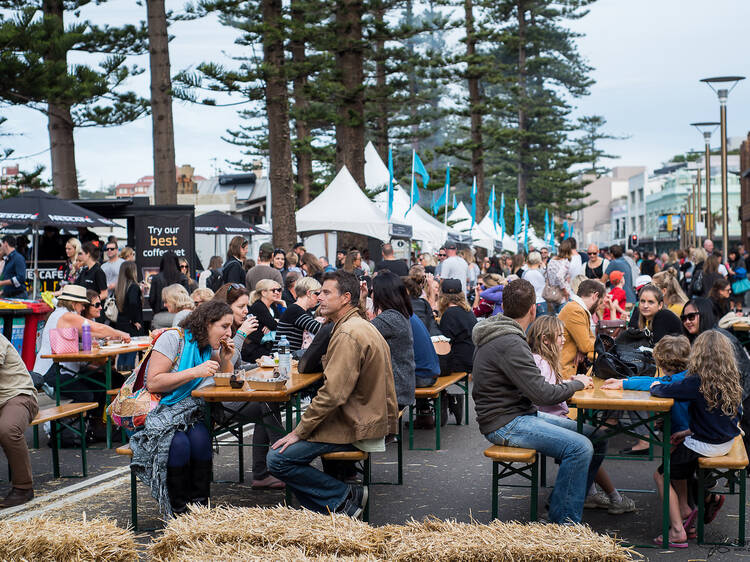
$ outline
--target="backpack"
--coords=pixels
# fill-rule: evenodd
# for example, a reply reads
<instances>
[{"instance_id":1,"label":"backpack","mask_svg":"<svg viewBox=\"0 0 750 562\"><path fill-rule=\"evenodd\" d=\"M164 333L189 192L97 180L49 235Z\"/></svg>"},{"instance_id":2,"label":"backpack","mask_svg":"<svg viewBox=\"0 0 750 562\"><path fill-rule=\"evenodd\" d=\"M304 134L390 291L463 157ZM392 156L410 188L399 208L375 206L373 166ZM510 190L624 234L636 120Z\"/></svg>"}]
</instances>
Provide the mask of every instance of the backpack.
<instances>
[{"instance_id":1,"label":"backpack","mask_svg":"<svg viewBox=\"0 0 750 562\"><path fill-rule=\"evenodd\" d=\"M107 297L104 304L104 312L107 319L114 323L117 321L119 312L116 302L115 296L112 295Z\"/></svg>"},{"instance_id":2,"label":"backpack","mask_svg":"<svg viewBox=\"0 0 750 562\"><path fill-rule=\"evenodd\" d=\"M702 268L693 273L692 281L690 286L690 290L691 296L703 296L703 270Z\"/></svg>"},{"instance_id":3,"label":"backpack","mask_svg":"<svg viewBox=\"0 0 750 562\"><path fill-rule=\"evenodd\" d=\"M218 291L222 286L224 284L222 274L217 270L212 270L210 275L206 281L206 287L214 291L214 293Z\"/></svg>"}]
</instances>

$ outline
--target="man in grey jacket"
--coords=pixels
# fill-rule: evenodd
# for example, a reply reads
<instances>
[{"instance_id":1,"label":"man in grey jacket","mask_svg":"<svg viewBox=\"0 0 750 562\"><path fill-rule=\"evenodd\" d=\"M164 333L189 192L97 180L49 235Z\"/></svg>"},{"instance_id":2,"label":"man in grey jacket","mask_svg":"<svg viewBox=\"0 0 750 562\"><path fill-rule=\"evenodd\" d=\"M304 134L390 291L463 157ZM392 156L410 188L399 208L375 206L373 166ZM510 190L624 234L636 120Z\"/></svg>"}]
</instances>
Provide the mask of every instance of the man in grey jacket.
<instances>
[{"instance_id":1,"label":"man in grey jacket","mask_svg":"<svg viewBox=\"0 0 750 562\"><path fill-rule=\"evenodd\" d=\"M490 442L499 445L536 449L539 453L559 459L560 465L555 486L549 498L549 517L552 522L561 524L580 523L586 494L603 459L606 444L603 440L594 446L587 436L577 433L576 421L537 411L535 405L552 405L567 400L577 391L592 386L591 377L576 374L573 379L556 384L547 383L536 364L524 333L536 317L535 288L526 280L519 279L508 284L503 293L503 313L476 324L472 336L476 348L473 373L474 381L473 395L480 431ZM592 426L584 426L586 435L590 435L595 431Z\"/></svg>"}]
</instances>

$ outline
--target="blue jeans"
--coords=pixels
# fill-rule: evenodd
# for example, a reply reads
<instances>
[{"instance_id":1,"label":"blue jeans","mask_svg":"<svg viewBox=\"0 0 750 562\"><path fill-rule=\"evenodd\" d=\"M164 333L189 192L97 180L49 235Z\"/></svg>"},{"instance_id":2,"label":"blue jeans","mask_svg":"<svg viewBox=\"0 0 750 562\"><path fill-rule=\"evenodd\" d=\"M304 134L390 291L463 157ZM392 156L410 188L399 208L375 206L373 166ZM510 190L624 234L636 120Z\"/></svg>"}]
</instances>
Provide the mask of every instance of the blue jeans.
<instances>
[{"instance_id":1,"label":"blue jeans","mask_svg":"<svg viewBox=\"0 0 750 562\"><path fill-rule=\"evenodd\" d=\"M274 476L284 482L294 493L303 507L319 513L324 513L332 512L342 504L348 495L349 489L348 485L311 466L312 461L323 454L331 452L355 450L351 444L343 444L320 443L301 440L287 447L283 453L278 449L269 449L266 461L269 472Z\"/></svg>"},{"instance_id":2,"label":"blue jeans","mask_svg":"<svg viewBox=\"0 0 750 562\"><path fill-rule=\"evenodd\" d=\"M606 441L600 441L594 446L588 437L596 430L593 426L583 425L585 435L577 434L577 422L570 419L541 412L534 415L523 415L517 417L504 426L485 436L492 444L535 449L540 453L559 460L560 464L554 488L549 498L549 514L551 522L564 524L569 522L580 523L586 495L603 460L606 449Z\"/></svg>"}]
</instances>

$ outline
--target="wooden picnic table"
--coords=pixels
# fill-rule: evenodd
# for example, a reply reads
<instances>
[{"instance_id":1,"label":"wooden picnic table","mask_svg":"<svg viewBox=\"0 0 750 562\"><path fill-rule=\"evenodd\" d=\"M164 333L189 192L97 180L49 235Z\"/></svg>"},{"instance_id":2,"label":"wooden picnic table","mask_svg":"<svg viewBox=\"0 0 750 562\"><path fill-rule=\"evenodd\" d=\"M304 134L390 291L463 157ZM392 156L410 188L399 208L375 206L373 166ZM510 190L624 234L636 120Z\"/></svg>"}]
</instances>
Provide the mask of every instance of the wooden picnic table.
<instances>
[{"instance_id":1,"label":"wooden picnic table","mask_svg":"<svg viewBox=\"0 0 750 562\"><path fill-rule=\"evenodd\" d=\"M579 433L583 433L583 423L586 421L605 432L600 436L593 435L592 441L606 439L617 434L624 434L640 439L645 438L633 432L636 427L645 426L651 435L644 439L661 449L664 468L664 477L662 515L662 531L663 547L667 549L669 544L668 533L670 524L669 513L670 464L671 438L671 409L674 403L673 399L652 396L649 391L617 390L604 390L600 388L605 381L594 376L594 388L577 391L569 401L578 408L577 421ZM614 426L607 423L611 412L618 410L646 412L648 415L639 422L621 420ZM658 420L663 420L662 434L659 438L649 424Z\"/></svg>"},{"instance_id":2,"label":"wooden picnic table","mask_svg":"<svg viewBox=\"0 0 750 562\"><path fill-rule=\"evenodd\" d=\"M111 395L107 392L112 389L111 383L112 363L114 358L122 354L143 351L149 348L151 344L151 339L123 345L107 345L94 348L90 351L80 351L73 353L45 354L42 358L52 359L55 365L55 394L56 406L61 404L60 363L104 363L105 379L104 384L84 374L79 374L76 378L84 379L96 385L101 385L105 394L105 407L109 405ZM106 415L106 447L111 449L111 418Z\"/></svg>"}]
</instances>

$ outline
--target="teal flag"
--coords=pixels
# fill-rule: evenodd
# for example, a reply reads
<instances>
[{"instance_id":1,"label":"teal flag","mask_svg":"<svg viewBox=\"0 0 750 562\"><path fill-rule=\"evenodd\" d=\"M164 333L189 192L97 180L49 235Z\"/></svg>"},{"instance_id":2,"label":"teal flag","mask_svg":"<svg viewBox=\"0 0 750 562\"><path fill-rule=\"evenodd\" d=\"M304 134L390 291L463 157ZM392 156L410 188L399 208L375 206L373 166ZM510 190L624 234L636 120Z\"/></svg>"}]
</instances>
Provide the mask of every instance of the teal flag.
<instances>
[{"instance_id":1,"label":"teal flag","mask_svg":"<svg viewBox=\"0 0 750 562\"><path fill-rule=\"evenodd\" d=\"M443 192L439 198L433 203L432 208L433 214L436 215L443 206L447 207L449 200L450 176L450 165L448 162L446 169L446 176L444 188Z\"/></svg>"},{"instance_id":2,"label":"teal flag","mask_svg":"<svg viewBox=\"0 0 750 562\"><path fill-rule=\"evenodd\" d=\"M413 154L412 183L411 198L409 210L407 210L407 213L417 204L420 198L420 193L416 181L416 174L420 175L422 179L422 187L426 188L429 182L429 175L421 160L414 149Z\"/></svg>"},{"instance_id":3,"label":"teal flag","mask_svg":"<svg viewBox=\"0 0 750 562\"><path fill-rule=\"evenodd\" d=\"M500 228L500 239L503 240L506 231L505 224L505 206L504 193L501 193L501 199L499 217L498 221Z\"/></svg>"},{"instance_id":4,"label":"teal flag","mask_svg":"<svg viewBox=\"0 0 750 562\"><path fill-rule=\"evenodd\" d=\"M391 217L393 208L394 190L394 180L393 161L393 157L391 148L389 145L388 158L388 166L389 176L388 195L387 218L389 222Z\"/></svg>"},{"instance_id":5,"label":"teal flag","mask_svg":"<svg viewBox=\"0 0 750 562\"><path fill-rule=\"evenodd\" d=\"M471 216L472 222L471 227L473 227L476 221L476 202L477 190L476 177L474 177L471 192Z\"/></svg>"},{"instance_id":6,"label":"teal flag","mask_svg":"<svg viewBox=\"0 0 750 562\"><path fill-rule=\"evenodd\" d=\"M514 239L517 244L519 240L518 238L521 231L521 217L520 210L518 205L517 198L514 203L515 208L514 209Z\"/></svg>"},{"instance_id":7,"label":"teal flag","mask_svg":"<svg viewBox=\"0 0 750 562\"><path fill-rule=\"evenodd\" d=\"M496 232L497 232L496 215L497 215L495 207L496 201L495 187L494 184L491 191L490 198L488 203L489 211L489 217L491 221Z\"/></svg>"},{"instance_id":8,"label":"teal flag","mask_svg":"<svg viewBox=\"0 0 750 562\"><path fill-rule=\"evenodd\" d=\"M524 250L528 255L528 236L529 218L528 214L527 205L524 205L523 221L524 227Z\"/></svg>"}]
</instances>

